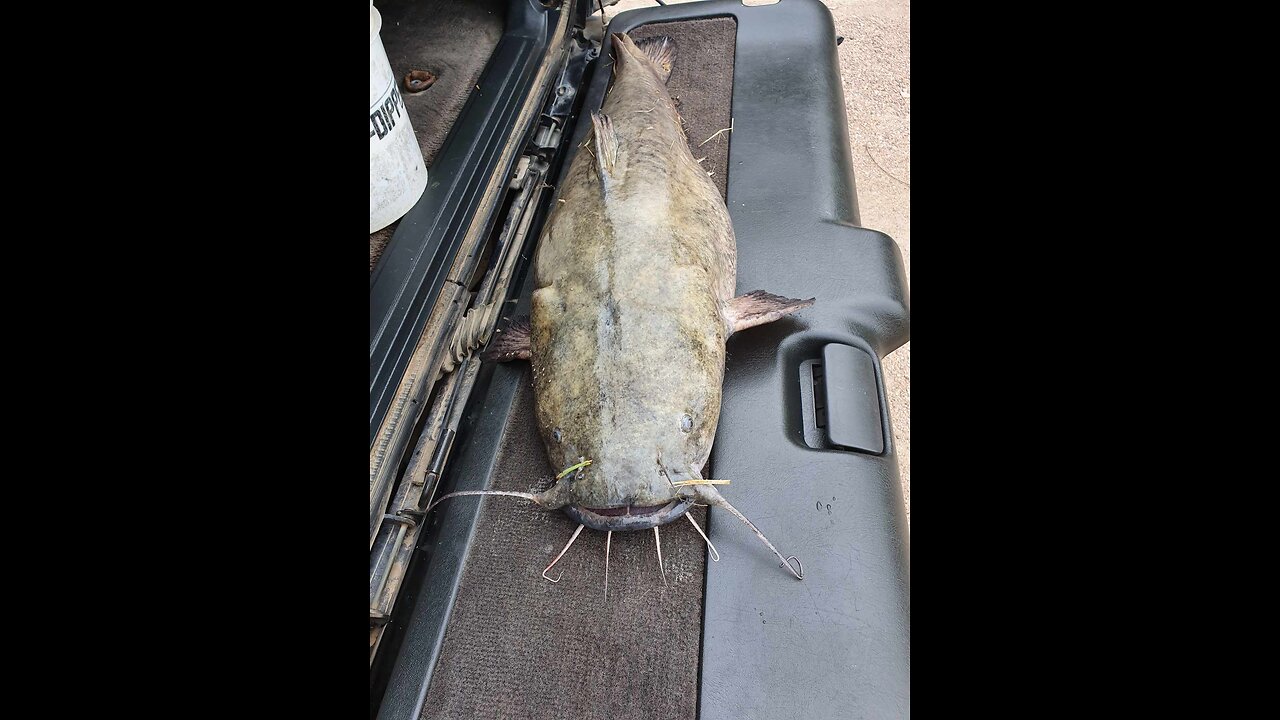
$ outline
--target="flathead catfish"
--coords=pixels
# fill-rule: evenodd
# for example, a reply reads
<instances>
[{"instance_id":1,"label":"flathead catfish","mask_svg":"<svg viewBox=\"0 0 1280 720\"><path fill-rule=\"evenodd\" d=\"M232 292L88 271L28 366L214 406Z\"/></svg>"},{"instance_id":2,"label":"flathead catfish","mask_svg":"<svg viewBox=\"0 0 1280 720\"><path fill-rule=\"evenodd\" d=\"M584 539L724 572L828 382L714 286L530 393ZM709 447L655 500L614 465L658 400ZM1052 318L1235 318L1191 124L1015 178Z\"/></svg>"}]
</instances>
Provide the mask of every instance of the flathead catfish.
<instances>
[{"instance_id":1,"label":"flathead catfish","mask_svg":"<svg viewBox=\"0 0 1280 720\"><path fill-rule=\"evenodd\" d=\"M757 291L735 298L736 244L728 212L719 192L691 153L678 113L666 87L676 48L666 36L640 41L614 33L615 79L600 111L592 114L592 137L577 150L537 250L530 321L513 324L490 345L486 359L531 359L537 422L551 463L561 471L554 486L539 494L476 490L464 494L505 494L530 499L546 509L561 508L582 525L609 532L654 529L685 514L695 500L723 508L745 522L797 578L802 577L753 524L729 504L701 472L709 456L720 413L726 340L732 333L779 318L813 303Z\"/></svg>"}]
</instances>

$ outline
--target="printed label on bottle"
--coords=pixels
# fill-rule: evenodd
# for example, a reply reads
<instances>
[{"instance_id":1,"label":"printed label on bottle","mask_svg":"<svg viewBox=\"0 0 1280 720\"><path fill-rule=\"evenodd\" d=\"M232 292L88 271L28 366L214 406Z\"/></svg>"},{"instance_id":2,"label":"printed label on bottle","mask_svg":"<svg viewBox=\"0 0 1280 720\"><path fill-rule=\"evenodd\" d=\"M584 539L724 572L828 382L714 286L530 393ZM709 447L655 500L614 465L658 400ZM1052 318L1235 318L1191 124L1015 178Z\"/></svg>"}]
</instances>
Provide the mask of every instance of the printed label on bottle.
<instances>
[{"instance_id":1,"label":"printed label on bottle","mask_svg":"<svg viewBox=\"0 0 1280 720\"><path fill-rule=\"evenodd\" d=\"M389 135L404 111L404 103L394 80L371 107L370 114L370 139L375 138L380 141Z\"/></svg>"}]
</instances>

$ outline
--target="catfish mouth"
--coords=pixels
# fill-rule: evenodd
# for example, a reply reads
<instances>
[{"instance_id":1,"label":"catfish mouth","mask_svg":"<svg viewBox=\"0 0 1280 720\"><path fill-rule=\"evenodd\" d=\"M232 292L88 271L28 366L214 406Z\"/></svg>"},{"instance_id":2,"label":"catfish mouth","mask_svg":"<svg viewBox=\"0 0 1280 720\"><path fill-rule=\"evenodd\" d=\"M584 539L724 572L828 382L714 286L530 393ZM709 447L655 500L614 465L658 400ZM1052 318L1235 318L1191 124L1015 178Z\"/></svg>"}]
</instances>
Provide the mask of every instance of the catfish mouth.
<instances>
[{"instance_id":1,"label":"catfish mouth","mask_svg":"<svg viewBox=\"0 0 1280 720\"><path fill-rule=\"evenodd\" d=\"M647 506L628 506L613 508L587 508L576 505L568 505L563 508L565 513L582 524L597 530L606 531L627 531L644 530L668 523L682 516L693 505L693 498L677 498L663 505Z\"/></svg>"}]
</instances>

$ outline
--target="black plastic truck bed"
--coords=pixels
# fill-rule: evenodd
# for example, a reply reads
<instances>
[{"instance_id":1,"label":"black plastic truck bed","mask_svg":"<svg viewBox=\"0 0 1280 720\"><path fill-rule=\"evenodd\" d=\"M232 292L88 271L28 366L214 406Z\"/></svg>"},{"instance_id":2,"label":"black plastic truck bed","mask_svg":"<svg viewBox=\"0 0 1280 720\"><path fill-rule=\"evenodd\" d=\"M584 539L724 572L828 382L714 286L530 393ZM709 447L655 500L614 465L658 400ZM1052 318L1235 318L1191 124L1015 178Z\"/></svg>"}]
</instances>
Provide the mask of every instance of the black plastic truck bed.
<instances>
[{"instance_id":1,"label":"black plastic truck bed","mask_svg":"<svg viewBox=\"0 0 1280 720\"><path fill-rule=\"evenodd\" d=\"M539 574L577 526L570 518L506 498L452 499L431 514L378 662L371 709L379 718L456 717L517 718L887 718L909 716L909 537L879 359L909 338L909 297L898 247L884 234L860 227L832 18L818 0L784 0L772 6L744 7L739 0L719 0L626 12L612 19L609 31L708 38L708 47L679 48L676 63L694 61L672 79L694 151L722 180L738 243L738 293L759 289L791 297L816 297L816 304L794 317L734 335L729 341L722 413L711 460L713 477L733 480L722 492L784 551L803 560L804 581L796 581L740 522L718 510L697 509L721 560L709 563L702 539L683 521L662 529L668 583L659 576L649 533L613 537L609 597L603 597L603 536L588 529L561 563L562 581L548 584ZM484 364L438 493L468 489L528 489L553 472L536 436L528 364ZM579 116L601 105L610 77L611 44L607 38ZM730 56L720 71L697 59L710 47ZM518 303L510 315L527 312L530 284L526 262ZM572 146L577 151L591 125L578 121ZM710 134L731 124L733 129L699 147Z\"/></svg>"}]
</instances>

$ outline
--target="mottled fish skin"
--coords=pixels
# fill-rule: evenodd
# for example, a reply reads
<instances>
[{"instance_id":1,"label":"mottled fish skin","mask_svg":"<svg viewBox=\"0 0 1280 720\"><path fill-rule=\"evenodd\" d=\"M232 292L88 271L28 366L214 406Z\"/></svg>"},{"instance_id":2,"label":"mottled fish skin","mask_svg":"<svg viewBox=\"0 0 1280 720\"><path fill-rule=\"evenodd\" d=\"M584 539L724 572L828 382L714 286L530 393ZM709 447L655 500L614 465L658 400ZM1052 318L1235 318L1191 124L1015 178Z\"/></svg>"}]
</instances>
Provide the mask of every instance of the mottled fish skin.
<instances>
[{"instance_id":1,"label":"mottled fish skin","mask_svg":"<svg viewBox=\"0 0 1280 720\"><path fill-rule=\"evenodd\" d=\"M619 150L613 169L605 173L598 165L599 145L594 132L575 156L536 254L530 340L537 420L551 463L562 469L585 457L594 461L569 485L569 502L589 509L663 505L679 494L671 482L698 477L708 457L719 417L727 335L725 307L736 286L736 245L728 213L718 190L692 155L673 102L657 69L629 37L614 35L615 78L601 111L611 119Z\"/></svg>"}]
</instances>

